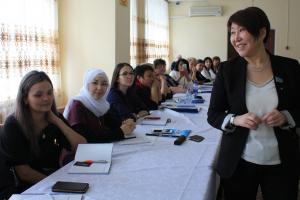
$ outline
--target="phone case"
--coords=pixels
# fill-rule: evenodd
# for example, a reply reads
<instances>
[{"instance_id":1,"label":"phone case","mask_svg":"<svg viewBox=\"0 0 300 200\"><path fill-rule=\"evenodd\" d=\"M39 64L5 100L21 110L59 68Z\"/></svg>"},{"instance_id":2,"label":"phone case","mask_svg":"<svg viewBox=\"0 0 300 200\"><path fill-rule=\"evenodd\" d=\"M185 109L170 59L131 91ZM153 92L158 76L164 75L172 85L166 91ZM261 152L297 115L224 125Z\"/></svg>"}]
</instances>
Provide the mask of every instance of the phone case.
<instances>
[{"instance_id":1,"label":"phone case","mask_svg":"<svg viewBox=\"0 0 300 200\"><path fill-rule=\"evenodd\" d=\"M85 193L88 189L89 188L89 184L87 183L75 182L71 182L57 181L52 187L52 191L55 192L62 192L79 193Z\"/></svg>"}]
</instances>

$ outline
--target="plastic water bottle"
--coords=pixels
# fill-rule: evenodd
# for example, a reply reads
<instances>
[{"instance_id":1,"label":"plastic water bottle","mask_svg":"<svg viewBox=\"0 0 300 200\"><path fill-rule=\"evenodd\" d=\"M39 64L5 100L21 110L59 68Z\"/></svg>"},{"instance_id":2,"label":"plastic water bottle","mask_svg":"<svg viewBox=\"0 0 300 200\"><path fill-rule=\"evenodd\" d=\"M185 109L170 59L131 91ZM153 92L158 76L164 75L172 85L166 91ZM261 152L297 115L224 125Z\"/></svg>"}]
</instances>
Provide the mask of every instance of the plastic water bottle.
<instances>
[{"instance_id":1,"label":"plastic water bottle","mask_svg":"<svg viewBox=\"0 0 300 200\"><path fill-rule=\"evenodd\" d=\"M196 96L197 96L198 92L199 86L197 82L196 81L193 85L193 95Z\"/></svg>"},{"instance_id":2,"label":"plastic water bottle","mask_svg":"<svg viewBox=\"0 0 300 200\"><path fill-rule=\"evenodd\" d=\"M185 97L186 101L186 102L184 103L189 104L192 102L193 96L193 84L188 84L187 86L186 99Z\"/></svg>"}]
</instances>

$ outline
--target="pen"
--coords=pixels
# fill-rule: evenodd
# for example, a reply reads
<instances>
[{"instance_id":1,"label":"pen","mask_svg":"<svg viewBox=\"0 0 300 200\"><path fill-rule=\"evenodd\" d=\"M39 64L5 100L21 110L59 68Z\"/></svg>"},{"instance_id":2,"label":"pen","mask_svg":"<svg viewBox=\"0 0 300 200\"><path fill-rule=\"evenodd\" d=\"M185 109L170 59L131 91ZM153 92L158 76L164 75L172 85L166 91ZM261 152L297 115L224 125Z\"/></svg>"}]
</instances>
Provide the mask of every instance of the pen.
<instances>
[{"instance_id":1,"label":"pen","mask_svg":"<svg viewBox=\"0 0 300 200\"><path fill-rule=\"evenodd\" d=\"M108 163L108 161L106 160L86 160L83 162L88 163Z\"/></svg>"},{"instance_id":2,"label":"pen","mask_svg":"<svg viewBox=\"0 0 300 200\"><path fill-rule=\"evenodd\" d=\"M165 137L179 137L179 135L171 134L166 134L162 133L164 134L151 133L147 133L144 135L149 136L156 136L160 137L158 136Z\"/></svg>"}]
</instances>

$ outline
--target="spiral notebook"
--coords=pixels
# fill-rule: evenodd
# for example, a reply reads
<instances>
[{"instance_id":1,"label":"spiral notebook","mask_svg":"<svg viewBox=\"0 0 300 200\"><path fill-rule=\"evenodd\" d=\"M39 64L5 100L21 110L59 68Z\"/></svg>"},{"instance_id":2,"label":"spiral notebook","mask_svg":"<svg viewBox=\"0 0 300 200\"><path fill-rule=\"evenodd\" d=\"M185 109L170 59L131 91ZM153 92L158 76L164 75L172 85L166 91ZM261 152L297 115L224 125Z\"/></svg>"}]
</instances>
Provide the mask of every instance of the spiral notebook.
<instances>
[{"instance_id":1,"label":"spiral notebook","mask_svg":"<svg viewBox=\"0 0 300 200\"><path fill-rule=\"evenodd\" d=\"M83 174L87 173L96 174L105 174L109 173L110 168L111 164L111 160L113 144L111 143L100 143L98 144L79 144L77 148L73 165L69 169L68 173L79 173Z\"/></svg>"}]
</instances>

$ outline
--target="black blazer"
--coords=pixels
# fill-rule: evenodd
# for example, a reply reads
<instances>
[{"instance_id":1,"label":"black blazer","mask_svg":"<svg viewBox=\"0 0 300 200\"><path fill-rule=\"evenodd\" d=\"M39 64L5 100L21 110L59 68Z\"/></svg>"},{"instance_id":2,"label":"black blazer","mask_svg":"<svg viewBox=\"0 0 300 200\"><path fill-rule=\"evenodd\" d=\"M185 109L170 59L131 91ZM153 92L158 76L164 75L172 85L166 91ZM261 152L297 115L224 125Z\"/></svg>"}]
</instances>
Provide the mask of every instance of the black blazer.
<instances>
[{"instance_id":1,"label":"black blazer","mask_svg":"<svg viewBox=\"0 0 300 200\"><path fill-rule=\"evenodd\" d=\"M237 57L221 64L220 68L215 81L211 97L208 113L208 122L214 127L220 129L225 117L230 113L240 115L244 114L248 112L246 105L245 94L246 83L247 61L241 57ZM297 127L300 125L300 67L298 61L288 58L278 56L270 55L271 62L278 98L278 111L287 110L292 116L295 121ZM243 152L249 133L249 129L241 127L236 127L235 132L222 134L221 144L216 169L220 176L224 178L230 177L234 172ZM288 130L284 130L278 127L274 127L274 131L278 142L279 152L282 165L294 175L299 175L300 165L299 140L294 128Z\"/></svg>"}]
</instances>

